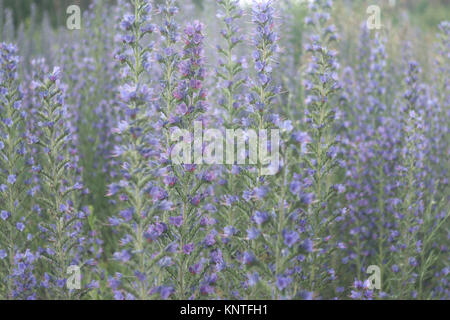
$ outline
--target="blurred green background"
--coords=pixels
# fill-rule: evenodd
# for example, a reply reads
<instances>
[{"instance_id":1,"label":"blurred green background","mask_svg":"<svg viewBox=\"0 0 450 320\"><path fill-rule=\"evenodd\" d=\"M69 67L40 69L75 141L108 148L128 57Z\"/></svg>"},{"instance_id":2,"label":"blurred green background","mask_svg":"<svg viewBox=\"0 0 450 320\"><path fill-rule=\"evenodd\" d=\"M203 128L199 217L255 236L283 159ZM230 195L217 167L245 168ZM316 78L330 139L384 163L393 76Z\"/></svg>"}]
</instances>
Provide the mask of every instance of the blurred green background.
<instances>
[{"instance_id":1,"label":"blurred green background","mask_svg":"<svg viewBox=\"0 0 450 320\"><path fill-rule=\"evenodd\" d=\"M93 0L0 0L0 3L3 2L3 7L8 8L13 10L13 16L16 27L22 22L26 23L32 14L36 14L37 20L41 22L44 12L47 12L52 23L54 25L62 24L65 20L66 17L65 12L68 6L74 4L78 5L82 8L87 8L92 1ZM35 10L35 13L31 12ZM34 5L35 9L33 9Z\"/></svg>"},{"instance_id":2,"label":"blurred green background","mask_svg":"<svg viewBox=\"0 0 450 320\"><path fill-rule=\"evenodd\" d=\"M16 27L20 25L21 22L26 22L33 13L32 8L34 5L36 12L37 21L41 21L45 11L47 12L53 26L61 25L65 23L66 19L66 10L69 5L77 5L84 9L88 8L93 1L94 0L0 0L0 4L3 3L3 7L11 9L13 12L13 16ZM192 0L197 6L201 8L204 1L212 1L210 0ZM115 0L101 0L105 5L117 3ZM161 2L164 0L156 0L155 3ZM5 20L3 19L0 18L0 22ZM189 1L191 0L181 0L184 1Z\"/></svg>"},{"instance_id":3,"label":"blurred green background","mask_svg":"<svg viewBox=\"0 0 450 320\"><path fill-rule=\"evenodd\" d=\"M26 22L32 13L32 4L34 4L38 21L42 18L44 12L48 12L50 20L54 26L64 24L66 16L65 11L69 5L76 4L85 10L93 0L0 0L4 7L12 9L15 25L18 26L22 22ZM450 0L396 0L396 6L400 9L404 9L408 12L413 20L422 27L429 28L435 28L439 22L446 19L450 19ZM335 0L336 3L343 2L353 6L366 5L368 1L362 0ZM181 0L194 2L197 6L202 7L203 3L209 1L216 1L214 0ZM388 4L390 0L373 0L369 3L374 4L384 5ZM116 0L103 0L104 4L113 3ZM164 0L156 0L156 2L160 2ZM275 0L278 1L285 1L283 0ZM1 22L5 19L0 19Z\"/></svg>"}]
</instances>

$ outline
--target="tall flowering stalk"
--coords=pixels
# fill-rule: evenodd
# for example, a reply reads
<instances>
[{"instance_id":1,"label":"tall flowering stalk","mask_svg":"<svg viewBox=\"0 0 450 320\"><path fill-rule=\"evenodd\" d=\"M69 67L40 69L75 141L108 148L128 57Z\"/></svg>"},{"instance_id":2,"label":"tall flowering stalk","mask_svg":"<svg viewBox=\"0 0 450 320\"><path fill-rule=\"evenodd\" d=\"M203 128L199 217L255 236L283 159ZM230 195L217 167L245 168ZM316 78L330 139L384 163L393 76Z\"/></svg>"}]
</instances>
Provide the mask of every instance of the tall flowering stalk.
<instances>
[{"instance_id":1,"label":"tall flowering stalk","mask_svg":"<svg viewBox=\"0 0 450 320\"><path fill-rule=\"evenodd\" d=\"M101 242L106 242L105 249L109 251L115 242L114 235L105 224L112 207L108 204L109 198L105 197L109 175L113 171L112 164L116 159L112 158L111 154L114 143L113 139L118 137L111 132L117 122L118 116L116 98L120 64L113 58L115 53L111 49L113 42L113 28L114 20L107 18L112 12L111 7L102 5L103 0L95 0L84 13L82 31L70 34L73 40L65 43L60 52L59 64L64 65L65 73L64 81L68 87L66 101L68 105L69 113L67 119L71 131L72 140L70 152L78 163L75 179L82 178L85 186L82 197L78 202L80 206L87 206L83 209L89 212L89 224L85 224L84 228L90 228L89 236L84 239L92 244L84 248L96 252L97 260L103 255ZM103 240L98 238L100 229Z\"/></svg>"},{"instance_id":2,"label":"tall flowering stalk","mask_svg":"<svg viewBox=\"0 0 450 320\"><path fill-rule=\"evenodd\" d=\"M220 88L220 94L218 103L221 108L218 118L223 119L225 130L238 129L242 123L240 118L244 108L242 96L243 86L245 79L243 75L244 68L242 60L237 58L236 53L238 47L243 41L238 24L243 13L238 0L216 0L221 8L218 15L223 22L224 27L221 31L221 35L225 43L224 47L220 45L217 48L220 55L219 64L217 71L217 78ZM224 275L223 283L228 289L226 294L233 296L237 283L245 280L246 276L242 269L236 268L237 258L245 249L244 243L237 238L245 235L248 218L239 211L238 204L240 198L239 194L242 190L241 178L241 169L237 165L233 155L233 162L227 164L224 170L225 181L223 185L225 194L221 195L220 205L218 212L223 227L222 244L226 258L227 271L220 274ZM228 281L229 274L233 274L232 281Z\"/></svg>"},{"instance_id":3,"label":"tall flowering stalk","mask_svg":"<svg viewBox=\"0 0 450 320\"><path fill-rule=\"evenodd\" d=\"M437 52L435 60L436 74L436 79L434 89L437 105L433 103L431 107L435 119L430 138L434 156L430 157L435 166L436 176L438 180L436 193L441 199L442 204L448 202L448 197L450 186L448 174L450 170L449 163L440 159L447 157L450 153L449 125L450 111L446 106L450 105L450 80L448 76L450 72L450 20L440 22L438 27L439 31L437 36L439 41L437 45ZM425 253L430 247L434 249L439 248L442 255L435 257L437 270L433 270L429 273L420 272L419 277L419 298L428 298L422 290L425 285L427 278L436 279L437 285L432 290L432 297L442 297L446 299L450 298L449 281L448 279L449 267L448 261L444 262L439 258L448 254L448 246L438 244L444 242L448 238L448 234L444 228L442 232L438 233L429 246L425 244L421 253ZM443 221L447 221L450 209L445 216L445 204L440 215Z\"/></svg>"},{"instance_id":4,"label":"tall flowering stalk","mask_svg":"<svg viewBox=\"0 0 450 320\"><path fill-rule=\"evenodd\" d=\"M213 232L210 240L202 239L213 220L202 212L214 209L213 205L207 205L200 209L204 199L210 194L204 187L206 183L211 182L215 175L211 172L202 171L201 163L190 157L190 163L179 164L174 161L172 152L175 146L174 133L180 129L188 131L190 136L183 135L183 142L192 147L192 132L195 123L205 123L202 115L206 109L206 93L203 82L205 77L203 42L203 24L197 21L186 26L180 38L179 27L174 18L178 10L175 1L169 0L165 4L160 6L159 10L163 15L163 23L159 30L162 37L162 48L157 57L162 69L162 92L160 108L162 115L159 123L163 130L166 140L162 145L161 163L165 165L161 175L163 184L171 203L178 203L179 210L177 215L165 216L164 221L168 223L169 244L167 248L169 257L165 264L168 275L167 279L169 283L161 289L168 293L174 292L176 298L182 299L189 296L206 295L213 293L213 288L205 266L206 259L203 255L202 250L212 246L215 241ZM180 56L178 47L181 38L185 45ZM195 152L202 152L201 146L194 142ZM206 274L202 281L201 274ZM174 206L169 209L178 207Z\"/></svg>"},{"instance_id":5,"label":"tall flowering stalk","mask_svg":"<svg viewBox=\"0 0 450 320\"><path fill-rule=\"evenodd\" d=\"M329 47L337 39L335 26L329 24L332 1L319 0L310 5L311 15L306 19L307 25L311 26L313 33L310 37L310 42L307 47L307 51L311 53L311 60L307 72L307 78L304 83L306 95L306 102L307 108L306 115L309 128L308 133L311 141L307 144L308 151L305 158L306 170L312 181L309 188L311 193L306 212L309 225L309 236L311 241L308 259L309 280L307 286L310 292L318 292L328 282L327 270L323 268L327 250L329 250L330 225L338 215L333 210L332 201L339 189L332 186L334 169L337 165L337 141L333 132L333 126L337 109L333 106L335 94L339 88L337 73L338 64L336 58L337 53Z\"/></svg>"},{"instance_id":6,"label":"tall flowering stalk","mask_svg":"<svg viewBox=\"0 0 450 320\"><path fill-rule=\"evenodd\" d=\"M179 11L175 0L166 0L164 3L158 6L158 11L162 16L162 23L159 27L159 32L161 36L161 45L160 52L156 52L156 59L161 68L162 74L160 82L161 87L161 92L158 110L162 113L157 122L157 128L161 130L162 136L159 143L160 144L161 152L158 160L162 167L159 173L160 183L160 187L155 188L154 192L162 198L167 199L167 210L163 213L162 222L165 227L169 227L168 234L170 234L171 219L168 215L174 208L173 203L170 199L176 199L177 195L175 190L170 186L174 186L167 181L174 181L173 168L170 157L170 153L172 149L171 132L170 122L172 121L177 103L174 93L179 80L178 65L180 61L180 55L178 51L178 45L180 41L179 26L175 20L176 15ZM160 285L157 289L165 300L174 294L174 279L163 272L160 276ZM173 239L166 238L164 242L165 244L169 243L167 254L173 254ZM162 261L160 265L164 268L172 268L172 260L169 256L166 260Z\"/></svg>"},{"instance_id":7,"label":"tall flowering stalk","mask_svg":"<svg viewBox=\"0 0 450 320\"><path fill-rule=\"evenodd\" d=\"M389 154L385 152L391 148L390 139L383 126L383 122L387 123L389 119L389 110L387 110L387 91L386 87L387 83L386 79L387 59L385 45L385 40L377 33L371 47L369 81L369 103L371 107L373 115L372 126L375 134L374 151L375 158L371 162L375 172L368 170L369 177L374 176L375 182L371 183L377 186L372 191L371 198L377 217L375 222L371 221L368 228L372 229L373 224L377 226L377 232L376 236L370 235L378 240L375 248L375 260L381 271L380 275L383 280L383 278L387 255L386 250L387 233L389 229L390 220L386 212L386 198L389 194L390 177L388 176L390 168ZM368 211L368 216L372 216L372 211ZM367 133L372 136L372 130Z\"/></svg>"},{"instance_id":8,"label":"tall flowering stalk","mask_svg":"<svg viewBox=\"0 0 450 320\"><path fill-rule=\"evenodd\" d=\"M346 155L346 175L349 179L346 184L347 190L346 198L349 211L348 221L352 238L349 242L348 251L356 266L356 277L360 280L366 269L369 261L378 264L382 270L386 260L387 221L385 209L386 199L389 194L389 177L386 176L390 169L390 157L394 154L391 140L395 135L389 136L384 124L391 120L387 108L386 72L387 64L385 42L379 33L375 34L373 38L369 37L367 28L364 24L362 31L361 51L368 47L367 57L360 53L360 58L364 57L364 61L359 61L360 65L364 65L367 69L359 69L359 81L356 85L357 90L349 93L353 96L353 117L349 130L343 144ZM368 239L372 238L376 239L376 245ZM394 125L390 130L398 130Z\"/></svg>"},{"instance_id":9,"label":"tall flowering stalk","mask_svg":"<svg viewBox=\"0 0 450 320\"><path fill-rule=\"evenodd\" d=\"M169 218L170 234L174 237L173 251L179 251L179 255L174 255L170 273L172 281L175 285L176 298L183 299L200 294L210 294L212 287L198 287L197 285L203 272L204 264L203 259L199 259L203 246L208 247L213 245L215 236L212 232L205 239L203 245L199 240L204 229L210 224L208 219L202 216L200 205L207 196L203 186L213 180L215 176L207 172L202 172L198 160L189 153L190 162L182 165L171 163L169 172L164 178L165 182L175 190L177 195L180 199L180 215ZM167 125L171 133L175 128L188 130L190 137L184 137L182 143L187 143L190 147L193 139L191 135L194 130L194 122L201 120L200 116L205 112L207 106L206 101L207 91L203 86L206 70L204 66L203 31L204 25L197 20L192 23L188 23L183 31L183 38L184 46L182 55L178 65L179 79L173 94L175 98L176 108L169 117ZM201 145L194 141L195 155L202 152Z\"/></svg>"},{"instance_id":10,"label":"tall flowering stalk","mask_svg":"<svg viewBox=\"0 0 450 320\"><path fill-rule=\"evenodd\" d=\"M168 175L172 175L172 165L170 159L170 154L172 147L170 124L174 118L175 109L177 104L177 99L174 94L179 79L178 65L180 61L180 55L178 51L178 45L180 41L179 26L175 20L175 17L178 12L178 8L174 0L168 0L163 4L159 5L158 10L161 15L163 20L162 24L159 28L159 32L161 36L161 50L156 54L156 58L162 70L162 79L160 80L161 88L161 99L159 109L161 116L156 126L162 130L165 140L161 139L161 146L162 152L159 160L165 167L161 173L162 181L162 187L167 193L167 198L170 199L174 196L174 190L166 185L165 180ZM164 216L163 221L168 223L168 217Z\"/></svg>"},{"instance_id":11,"label":"tall flowering stalk","mask_svg":"<svg viewBox=\"0 0 450 320\"><path fill-rule=\"evenodd\" d=\"M436 45L437 47L437 54L435 59L436 75L435 77L434 94L437 100L437 105L432 105L432 115L434 119L431 134L433 153L431 158L438 171L437 175L441 177L441 171L447 174L450 168L440 161L441 157L448 155L450 148L450 140L444 138L449 135L450 128L447 120L450 116L450 111L444 107L450 104L450 81L448 75L450 72L450 21L442 21L438 27L439 31L437 35L439 41ZM441 182L448 189L450 185L448 178L443 178Z\"/></svg>"},{"instance_id":12,"label":"tall flowering stalk","mask_svg":"<svg viewBox=\"0 0 450 320\"><path fill-rule=\"evenodd\" d=\"M398 166L400 181L399 196L401 200L398 207L398 243L394 248L394 253L392 270L398 274L394 282L395 291L393 295L398 298L409 298L424 297L424 285L430 271L434 267L439 255L438 251L433 250L433 243L439 235L438 231L448 219L449 213L439 202L439 198L433 193L428 199L424 190L427 172L425 157L427 142L424 132L425 127L424 120L425 109L420 108L423 104L420 98L423 93L419 82L420 68L417 62L410 60L405 80L406 84L406 90L403 96L405 104L402 109L404 146L402 152L402 162ZM448 200L442 199L443 203Z\"/></svg>"},{"instance_id":13,"label":"tall flowering stalk","mask_svg":"<svg viewBox=\"0 0 450 320\"><path fill-rule=\"evenodd\" d=\"M419 76L420 70L419 66L414 60L408 63L406 79L405 105L403 109L403 126L404 142L402 155L403 157L403 162L399 170L401 170L402 184L402 191L400 195L402 200L399 218L399 231L400 235L399 244L399 256L398 260L400 265L396 265L400 268L401 275L397 284L398 293L401 298L403 291L411 292L411 290L404 290L405 286L411 284L412 271L417 263L415 255L412 251L415 245L415 239L417 235L419 220L419 215L421 210L420 205L422 193L419 187L417 178L420 171L423 167L421 151L423 151L424 144L422 111L419 108L418 102L421 91L419 87Z\"/></svg>"},{"instance_id":14,"label":"tall flowering stalk","mask_svg":"<svg viewBox=\"0 0 450 320\"><path fill-rule=\"evenodd\" d=\"M27 197L27 179L26 142L32 140L27 138L25 123L27 113L22 102L22 90L18 81L18 62L17 49L13 44L0 43L0 263L1 267L0 294L5 299L17 297L15 291L14 276L16 250L23 250L22 245L26 245L28 241L24 236L24 232L27 228L28 218L30 214L25 201Z\"/></svg>"},{"instance_id":15,"label":"tall flowering stalk","mask_svg":"<svg viewBox=\"0 0 450 320\"><path fill-rule=\"evenodd\" d=\"M148 22L151 15L152 6L148 1L140 0L131 1L134 14L125 14L121 23L121 27L125 33L122 37L124 45L123 50L117 57L125 66L123 70L125 83L120 87L120 97L123 105L125 117L114 131L121 136L121 144L116 146L114 155L120 157L122 178L121 182L110 184L108 196L118 194L125 207L120 212L119 216L110 218L110 223L124 231L120 244L120 251L114 252L114 258L124 264L123 271L127 273L123 277L120 272L114 278L110 278L110 283L116 299L148 299L154 297L159 272L159 268L157 263L164 253L157 241L159 236L166 230L166 226L158 221L158 213L164 210L164 201L165 197L156 192L157 188L154 183L156 166L153 160L156 156L155 141L149 121L152 117L151 103L153 90L145 84L145 73L150 70L150 59L153 44L145 45L145 37L155 31L155 26Z\"/></svg>"},{"instance_id":16,"label":"tall flowering stalk","mask_svg":"<svg viewBox=\"0 0 450 320\"><path fill-rule=\"evenodd\" d=\"M179 32L179 27L174 18L178 11L178 8L175 3L175 0L166 0L165 4L159 6L158 10L163 16L163 22L159 29L162 39L162 52L157 54L157 59L162 68L163 74L162 87L163 91L161 96L165 106L161 108L161 110L167 122L174 111L176 104L176 99L174 95L178 73L178 65L180 57L176 46L180 39Z\"/></svg>"},{"instance_id":17,"label":"tall flowering stalk","mask_svg":"<svg viewBox=\"0 0 450 320\"><path fill-rule=\"evenodd\" d=\"M83 267L77 256L77 252L79 244L80 223L86 216L84 212L79 211L72 195L83 188L81 182L71 183L75 168L68 152L68 144L70 140L70 131L66 126L65 117L67 113L60 82L61 70L56 66L54 70L46 79L42 79L37 90L41 96L42 108L38 113L38 122L41 132L38 143L40 147L39 164L38 172L40 177L40 190L38 198L41 207L43 220L39 222L39 228L46 243L41 253L46 270L42 284L50 298L69 299L80 297L87 292L83 290L73 291L66 287L68 267L72 265Z\"/></svg>"},{"instance_id":18,"label":"tall flowering stalk","mask_svg":"<svg viewBox=\"0 0 450 320\"><path fill-rule=\"evenodd\" d=\"M249 91L247 98L249 117L248 123L250 128L259 133L258 148L251 145L256 141L249 141L250 151L258 149L259 157L255 168L242 168L242 174L248 177L242 198L247 202L243 208L247 213L251 223L247 231L247 249L241 256L241 260L247 274L247 297L253 297L261 288L264 297L271 298L279 298L279 293L291 283L292 279L285 278L281 267L282 233L285 223L284 210L276 214L275 210L276 202L276 196L270 193L275 191L272 176L265 174L276 174L280 168L276 167L264 168L266 159L262 158L264 148L278 152L278 142L275 136L275 130L271 131L271 142L268 147L262 138L264 130L270 129L272 125L271 119L274 106L274 99L279 92L279 88L275 84L273 78L273 70L275 63L275 55L278 50L278 36L275 30L275 13L273 1L254 1L252 9L252 18L255 28L255 32L253 36L253 51L252 55L256 77L249 81Z\"/></svg>"}]
</instances>

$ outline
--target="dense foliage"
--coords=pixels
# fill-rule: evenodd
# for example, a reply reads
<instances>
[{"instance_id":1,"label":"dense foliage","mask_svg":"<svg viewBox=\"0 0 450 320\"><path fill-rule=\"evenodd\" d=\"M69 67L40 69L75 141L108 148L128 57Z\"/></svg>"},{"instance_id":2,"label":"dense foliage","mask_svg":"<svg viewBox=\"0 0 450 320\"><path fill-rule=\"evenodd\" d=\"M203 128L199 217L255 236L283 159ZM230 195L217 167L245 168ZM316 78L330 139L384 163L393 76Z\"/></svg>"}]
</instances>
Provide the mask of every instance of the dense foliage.
<instances>
[{"instance_id":1,"label":"dense foliage","mask_svg":"<svg viewBox=\"0 0 450 320\"><path fill-rule=\"evenodd\" d=\"M0 275L0 299L449 299L450 124L450 22L443 21L430 32L413 26L414 14L391 15L396 9L385 5L381 29L368 30L366 8L343 0L288 1L258 0L243 4L238 0L177 1L123 0L113 3L95 0L83 12L81 30L52 27L45 19L39 27L35 13L16 30L11 13L0 8ZM239 153L239 142L230 132L242 132L249 149ZM177 161L178 140L193 148L182 149L183 163ZM227 150L223 159L218 153Z\"/></svg>"}]
</instances>

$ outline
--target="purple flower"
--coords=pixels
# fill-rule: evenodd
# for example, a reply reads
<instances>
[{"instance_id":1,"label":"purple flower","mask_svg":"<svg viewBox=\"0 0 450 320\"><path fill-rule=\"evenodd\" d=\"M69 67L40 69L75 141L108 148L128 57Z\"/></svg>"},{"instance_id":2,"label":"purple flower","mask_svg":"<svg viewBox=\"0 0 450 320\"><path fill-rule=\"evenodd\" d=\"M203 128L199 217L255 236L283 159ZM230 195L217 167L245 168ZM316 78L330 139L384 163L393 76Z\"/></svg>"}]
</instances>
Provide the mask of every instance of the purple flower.
<instances>
[{"instance_id":1,"label":"purple flower","mask_svg":"<svg viewBox=\"0 0 450 320\"><path fill-rule=\"evenodd\" d=\"M260 234L260 231L257 229L253 227L247 230L247 236L249 240L254 240L258 238Z\"/></svg>"},{"instance_id":2,"label":"purple flower","mask_svg":"<svg viewBox=\"0 0 450 320\"><path fill-rule=\"evenodd\" d=\"M282 291L288 287L292 282L292 278L291 277L281 276L277 276L276 285L279 290Z\"/></svg>"},{"instance_id":3,"label":"purple flower","mask_svg":"<svg viewBox=\"0 0 450 320\"><path fill-rule=\"evenodd\" d=\"M197 263L192 266L189 267L189 272L193 274L200 274L198 273L202 272L204 266L203 263L199 262L201 263Z\"/></svg>"},{"instance_id":4,"label":"purple flower","mask_svg":"<svg viewBox=\"0 0 450 320\"><path fill-rule=\"evenodd\" d=\"M131 257L130 253L126 250L125 249L120 252L115 252L113 255L114 258L119 261L124 263L127 262L131 259Z\"/></svg>"},{"instance_id":5,"label":"purple flower","mask_svg":"<svg viewBox=\"0 0 450 320\"><path fill-rule=\"evenodd\" d=\"M19 222L16 224L17 231L18 229L21 233L25 228L25 225L23 223Z\"/></svg>"},{"instance_id":6,"label":"purple flower","mask_svg":"<svg viewBox=\"0 0 450 320\"><path fill-rule=\"evenodd\" d=\"M313 300L314 296L314 292L308 291L302 290L304 291L302 291L298 294L301 299L306 300Z\"/></svg>"},{"instance_id":7,"label":"purple flower","mask_svg":"<svg viewBox=\"0 0 450 320\"><path fill-rule=\"evenodd\" d=\"M204 240L204 241L207 246L211 246L215 244L216 243L216 239L217 231L213 230L209 233L208 233Z\"/></svg>"},{"instance_id":8,"label":"purple flower","mask_svg":"<svg viewBox=\"0 0 450 320\"><path fill-rule=\"evenodd\" d=\"M207 284L205 285L201 285L200 288L200 292L202 295L206 295L213 294L215 291L214 287Z\"/></svg>"},{"instance_id":9,"label":"purple flower","mask_svg":"<svg viewBox=\"0 0 450 320\"><path fill-rule=\"evenodd\" d=\"M362 297L362 292L353 290L352 289L350 297L353 299L361 299Z\"/></svg>"},{"instance_id":10,"label":"purple flower","mask_svg":"<svg viewBox=\"0 0 450 320\"><path fill-rule=\"evenodd\" d=\"M127 14L125 15L124 15L123 19L120 23L120 26L122 29L127 31L130 30L135 22L135 16L131 14Z\"/></svg>"},{"instance_id":11,"label":"purple flower","mask_svg":"<svg viewBox=\"0 0 450 320\"><path fill-rule=\"evenodd\" d=\"M296 231L292 231L284 230L283 232L284 242L290 249L294 244L298 242L300 238L298 233Z\"/></svg>"},{"instance_id":12,"label":"purple flower","mask_svg":"<svg viewBox=\"0 0 450 320\"><path fill-rule=\"evenodd\" d=\"M188 255L190 255L194 249L194 247L195 247L193 243L189 243L189 244L184 245L183 250L184 253Z\"/></svg>"},{"instance_id":13,"label":"purple flower","mask_svg":"<svg viewBox=\"0 0 450 320\"><path fill-rule=\"evenodd\" d=\"M232 226L226 226L224 229L224 234L225 238L228 238L232 236L237 233L237 229Z\"/></svg>"},{"instance_id":14,"label":"purple flower","mask_svg":"<svg viewBox=\"0 0 450 320\"><path fill-rule=\"evenodd\" d=\"M165 300L169 298L174 292L174 288L169 286L161 286L159 290L161 298Z\"/></svg>"},{"instance_id":15,"label":"purple flower","mask_svg":"<svg viewBox=\"0 0 450 320\"><path fill-rule=\"evenodd\" d=\"M177 216L173 217L169 217L169 223L177 227L181 227L181 226L183 223L183 216Z\"/></svg>"},{"instance_id":16,"label":"purple flower","mask_svg":"<svg viewBox=\"0 0 450 320\"><path fill-rule=\"evenodd\" d=\"M127 208L129 209L122 210L120 213L121 217L124 218L125 221L130 221L132 219L133 215L133 208Z\"/></svg>"},{"instance_id":17,"label":"purple flower","mask_svg":"<svg viewBox=\"0 0 450 320\"><path fill-rule=\"evenodd\" d=\"M16 175L9 175L7 179L7 182L12 185L13 184L15 183L17 179Z\"/></svg>"},{"instance_id":18,"label":"purple flower","mask_svg":"<svg viewBox=\"0 0 450 320\"><path fill-rule=\"evenodd\" d=\"M49 77L49 80L53 82L55 82L61 78L61 71L60 67L56 66L55 66L52 73Z\"/></svg>"},{"instance_id":19,"label":"purple flower","mask_svg":"<svg viewBox=\"0 0 450 320\"><path fill-rule=\"evenodd\" d=\"M408 257L408 262L410 266L416 267L418 265L417 261L415 257L410 257L409 259Z\"/></svg>"},{"instance_id":20,"label":"purple flower","mask_svg":"<svg viewBox=\"0 0 450 320\"><path fill-rule=\"evenodd\" d=\"M136 98L137 96L137 87L136 85L124 84L120 89L120 95L121 99L125 102L129 102L131 100Z\"/></svg>"},{"instance_id":21,"label":"purple flower","mask_svg":"<svg viewBox=\"0 0 450 320\"><path fill-rule=\"evenodd\" d=\"M62 213L67 211L68 209L68 207L64 204L60 204L59 211Z\"/></svg>"},{"instance_id":22,"label":"purple flower","mask_svg":"<svg viewBox=\"0 0 450 320\"><path fill-rule=\"evenodd\" d=\"M3 218L1 219L5 221L6 220L10 217L10 213L4 210L2 210L0 214L0 217Z\"/></svg>"},{"instance_id":23,"label":"purple flower","mask_svg":"<svg viewBox=\"0 0 450 320\"><path fill-rule=\"evenodd\" d=\"M252 265L255 261L256 258L252 252L246 251L243 255L243 263L247 265Z\"/></svg>"},{"instance_id":24,"label":"purple flower","mask_svg":"<svg viewBox=\"0 0 450 320\"><path fill-rule=\"evenodd\" d=\"M7 118L2 121L10 128L12 127L14 123L12 119L11 118Z\"/></svg>"},{"instance_id":25,"label":"purple flower","mask_svg":"<svg viewBox=\"0 0 450 320\"><path fill-rule=\"evenodd\" d=\"M255 273L249 274L247 275L248 279L248 283L250 287L252 287L258 284L260 280L260 278L258 272L253 272Z\"/></svg>"},{"instance_id":26,"label":"purple flower","mask_svg":"<svg viewBox=\"0 0 450 320\"><path fill-rule=\"evenodd\" d=\"M263 212L257 211L253 217L253 219L257 225L261 225L263 224L268 220L269 216L266 212Z\"/></svg>"},{"instance_id":27,"label":"purple flower","mask_svg":"<svg viewBox=\"0 0 450 320\"><path fill-rule=\"evenodd\" d=\"M302 246L307 252L313 252L314 246L314 242L309 239L307 239L303 241Z\"/></svg>"}]
</instances>

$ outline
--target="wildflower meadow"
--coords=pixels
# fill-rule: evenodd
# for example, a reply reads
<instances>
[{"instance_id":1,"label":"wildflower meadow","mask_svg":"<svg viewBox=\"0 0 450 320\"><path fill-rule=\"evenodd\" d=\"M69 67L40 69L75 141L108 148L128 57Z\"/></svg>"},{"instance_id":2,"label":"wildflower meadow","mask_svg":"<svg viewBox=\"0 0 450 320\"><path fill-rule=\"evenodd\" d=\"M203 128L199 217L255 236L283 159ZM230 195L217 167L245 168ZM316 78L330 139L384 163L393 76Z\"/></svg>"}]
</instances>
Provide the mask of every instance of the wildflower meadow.
<instances>
[{"instance_id":1,"label":"wildflower meadow","mask_svg":"<svg viewBox=\"0 0 450 320\"><path fill-rule=\"evenodd\" d=\"M450 4L446 1L396 0L124 0L60 1L58 10L28 0L23 10L0 0L0 300L295 300L450 300L450 187Z\"/></svg>"}]
</instances>

